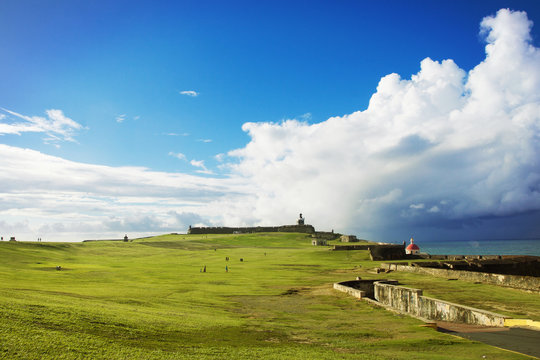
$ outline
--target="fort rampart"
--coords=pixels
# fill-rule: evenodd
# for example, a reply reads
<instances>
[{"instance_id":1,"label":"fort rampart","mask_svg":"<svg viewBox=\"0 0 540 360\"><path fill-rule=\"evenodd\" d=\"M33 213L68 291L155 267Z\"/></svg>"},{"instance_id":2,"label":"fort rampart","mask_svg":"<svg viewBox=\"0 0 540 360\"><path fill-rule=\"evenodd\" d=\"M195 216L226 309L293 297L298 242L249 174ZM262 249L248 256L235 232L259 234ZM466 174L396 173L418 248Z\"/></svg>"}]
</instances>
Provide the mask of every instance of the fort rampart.
<instances>
[{"instance_id":1,"label":"fort rampart","mask_svg":"<svg viewBox=\"0 0 540 360\"><path fill-rule=\"evenodd\" d=\"M334 284L334 289L347 293L359 299L367 299L374 303L401 313L407 314L422 319L462 323L485 326L492 326L501 327L505 326L505 321L509 317L487 311L473 308L441 300L423 296L422 290L398 286L395 280L354 280Z\"/></svg>"},{"instance_id":2,"label":"fort rampart","mask_svg":"<svg viewBox=\"0 0 540 360\"><path fill-rule=\"evenodd\" d=\"M440 277L454 278L466 281L487 283L502 286L533 291L540 291L540 277L527 276L511 275L478 272L459 270L441 269L417 266L411 266L405 263L381 263L380 267L386 270L399 271L403 271Z\"/></svg>"},{"instance_id":3,"label":"fort rampart","mask_svg":"<svg viewBox=\"0 0 540 360\"><path fill-rule=\"evenodd\" d=\"M398 286L381 282L374 282L374 296L375 300L384 305L386 305L403 313L409 314L413 316L430 320L435 320L485 326L504 327L506 316L445 301L423 296L422 290Z\"/></svg>"},{"instance_id":4,"label":"fort rampart","mask_svg":"<svg viewBox=\"0 0 540 360\"><path fill-rule=\"evenodd\" d=\"M246 227L189 227L187 234L231 234L271 232L286 232L307 233L311 234L315 233L315 228L311 225L285 225L281 226L268 226Z\"/></svg>"}]
</instances>

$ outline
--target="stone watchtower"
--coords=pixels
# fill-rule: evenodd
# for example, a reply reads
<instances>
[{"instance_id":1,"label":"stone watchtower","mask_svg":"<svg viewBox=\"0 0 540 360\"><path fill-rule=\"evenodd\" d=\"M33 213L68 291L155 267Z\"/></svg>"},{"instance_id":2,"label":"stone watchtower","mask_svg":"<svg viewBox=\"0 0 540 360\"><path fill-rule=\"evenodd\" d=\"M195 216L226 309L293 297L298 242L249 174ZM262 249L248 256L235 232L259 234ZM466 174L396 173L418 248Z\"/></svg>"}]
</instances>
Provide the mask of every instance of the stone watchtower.
<instances>
[{"instance_id":1,"label":"stone watchtower","mask_svg":"<svg viewBox=\"0 0 540 360\"><path fill-rule=\"evenodd\" d=\"M302 216L302 213L299 214L299 219L297 221L297 225L303 225L305 224L305 220Z\"/></svg>"}]
</instances>

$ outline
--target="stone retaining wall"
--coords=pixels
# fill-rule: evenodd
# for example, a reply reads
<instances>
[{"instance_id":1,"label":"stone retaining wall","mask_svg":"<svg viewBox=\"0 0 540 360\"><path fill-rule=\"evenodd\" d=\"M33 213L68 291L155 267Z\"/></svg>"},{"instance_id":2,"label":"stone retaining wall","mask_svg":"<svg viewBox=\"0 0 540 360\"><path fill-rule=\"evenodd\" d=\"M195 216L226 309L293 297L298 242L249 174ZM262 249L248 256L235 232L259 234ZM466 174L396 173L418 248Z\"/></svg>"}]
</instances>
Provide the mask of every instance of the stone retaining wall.
<instances>
[{"instance_id":1,"label":"stone retaining wall","mask_svg":"<svg viewBox=\"0 0 540 360\"><path fill-rule=\"evenodd\" d=\"M376 303L390 309L424 320L435 320L485 326L503 327L509 324L509 317L487 311L424 296L421 289L408 288L401 286L397 286L397 281L393 280L354 280L334 284L334 289L347 293L359 299L366 299L374 302L369 298L374 298Z\"/></svg>"},{"instance_id":2,"label":"stone retaining wall","mask_svg":"<svg viewBox=\"0 0 540 360\"><path fill-rule=\"evenodd\" d=\"M486 326L504 327L506 316L445 301L428 297L422 296L422 290L393 285L380 281L374 283L374 298L381 304L386 305L403 313L409 314L413 316L426 319Z\"/></svg>"},{"instance_id":3,"label":"stone retaining wall","mask_svg":"<svg viewBox=\"0 0 540 360\"><path fill-rule=\"evenodd\" d=\"M454 278L466 281L487 283L502 286L534 291L540 291L540 278L536 277L528 276L509 275L475 272L460 270L439 269L416 266L409 266L408 264L398 263L383 263L379 266L385 270L404 271L441 277Z\"/></svg>"}]
</instances>

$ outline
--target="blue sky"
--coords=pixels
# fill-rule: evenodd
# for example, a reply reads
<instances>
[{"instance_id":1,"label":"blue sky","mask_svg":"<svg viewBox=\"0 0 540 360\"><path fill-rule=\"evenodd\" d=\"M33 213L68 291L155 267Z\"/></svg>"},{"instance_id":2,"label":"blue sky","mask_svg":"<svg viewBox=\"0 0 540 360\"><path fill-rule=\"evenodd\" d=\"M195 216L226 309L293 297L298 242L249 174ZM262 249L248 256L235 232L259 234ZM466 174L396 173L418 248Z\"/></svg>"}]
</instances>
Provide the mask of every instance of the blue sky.
<instances>
[{"instance_id":1,"label":"blue sky","mask_svg":"<svg viewBox=\"0 0 540 360\"><path fill-rule=\"evenodd\" d=\"M349 160L340 147L323 145L324 139L340 138L340 127L353 115L367 110L384 77L395 72L405 81L420 73L422 60L429 58L438 63L450 58L464 76L460 83L466 83L471 70L486 60L486 29L480 34L481 19L495 15L500 8L522 11L537 25L530 28L529 45L539 47L540 4L536 1L371 1L309 2L291 1L246 2L190 1L168 2L136 1L3 1L0 5L0 124L32 123L31 117L42 117L49 125L26 130L0 129L0 144L5 145L0 171L12 173L15 179L3 178L0 187L0 233L5 236L13 233L29 239L40 236L52 239L107 236L127 232L182 231L190 223L239 225L294 221L298 212L304 212L313 225L385 240L407 238L411 232L452 238L466 232L488 237L493 224L505 224L509 236L540 236L536 215L540 205L535 196L538 183L531 179L534 160L512 167L513 176L484 173L473 179L455 181L463 187L449 190L433 189L432 196L406 182L392 181L396 174L367 169L388 186L380 190L366 180L369 174L349 170L377 160L378 146L369 148L370 157L359 156L367 149L353 144L346 154L359 152ZM445 143L434 132L408 131L416 125L386 135L387 146L399 144L415 148ZM444 177L444 167L435 171L442 158L421 158L411 154L402 161L406 171L433 170L425 179L428 183ZM386 206L370 221L361 209L373 199L382 199L390 193L400 198L398 207ZM484 199L462 191L479 185L483 175L495 179ZM495 155L489 159L477 153L480 168L507 153L523 158L516 148L496 151L489 145ZM357 140L379 135L375 128L351 125ZM349 177L355 186L344 185L320 172L320 166L335 172L335 177ZM323 215L343 203L343 212L330 217ZM409 211L432 210L420 221ZM122 188L122 173L132 176L133 183ZM440 202L457 204L445 213ZM538 105L534 96L519 106ZM287 193L290 188L306 194L298 197ZM509 119L515 119L515 109L506 109ZM51 165L69 161L61 171ZM449 114L464 104L445 107ZM70 196L80 208L68 208ZM6 185L9 180L22 183L16 188ZM61 115L47 115L47 110L59 110ZM455 171L469 169L461 161ZM22 149L33 150L27 161ZM535 145L526 151L538 157ZM291 138L296 146L278 141ZM467 85L459 97L469 96ZM338 187L345 195L332 194ZM448 71L459 75L457 70L448 66ZM66 184L55 178L59 172ZM95 176L95 182L80 180ZM305 139L307 151L300 147ZM325 192L318 202L313 199ZM457 158L455 151L449 164Z\"/></svg>"}]
</instances>

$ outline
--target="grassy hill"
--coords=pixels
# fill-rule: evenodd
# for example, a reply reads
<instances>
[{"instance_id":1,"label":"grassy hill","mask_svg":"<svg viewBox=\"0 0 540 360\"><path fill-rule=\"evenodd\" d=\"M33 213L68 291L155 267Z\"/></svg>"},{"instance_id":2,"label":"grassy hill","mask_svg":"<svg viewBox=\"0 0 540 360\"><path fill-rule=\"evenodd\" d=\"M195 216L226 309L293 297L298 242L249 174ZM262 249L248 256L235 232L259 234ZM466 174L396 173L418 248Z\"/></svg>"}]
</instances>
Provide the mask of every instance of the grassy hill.
<instances>
[{"instance_id":1,"label":"grassy hill","mask_svg":"<svg viewBox=\"0 0 540 360\"><path fill-rule=\"evenodd\" d=\"M366 270L374 266L365 251L330 251L324 247L313 247L305 234L265 233L249 235L168 235L128 242L44 243L0 242L0 358L5 359L470 359L492 358L519 359L524 357L481 344L443 334L422 326L420 321L388 312L333 290L332 283L366 275ZM436 291L436 281L401 273L404 282L422 281Z\"/></svg>"}]
</instances>

